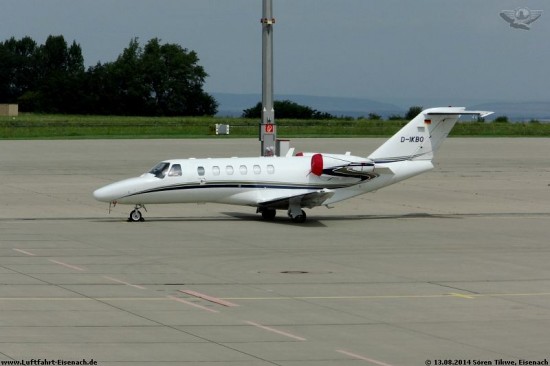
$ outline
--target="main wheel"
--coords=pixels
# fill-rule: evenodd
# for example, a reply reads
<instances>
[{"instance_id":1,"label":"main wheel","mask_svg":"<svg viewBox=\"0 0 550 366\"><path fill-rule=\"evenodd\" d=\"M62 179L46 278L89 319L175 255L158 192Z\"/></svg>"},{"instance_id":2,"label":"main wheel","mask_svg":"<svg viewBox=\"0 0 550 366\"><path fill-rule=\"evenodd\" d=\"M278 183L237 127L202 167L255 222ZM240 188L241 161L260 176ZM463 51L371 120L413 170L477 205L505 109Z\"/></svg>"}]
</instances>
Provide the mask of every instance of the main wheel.
<instances>
[{"instance_id":1,"label":"main wheel","mask_svg":"<svg viewBox=\"0 0 550 366\"><path fill-rule=\"evenodd\" d=\"M276 215L276 211L277 210L268 208L261 211L261 212L263 220L270 221L274 219Z\"/></svg>"},{"instance_id":2,"label":"main wheel","mask_svg":"<svg viewBox=\"0 0 550 366\"><path fill-rule=\"evenodd\" d=\"M304 223L306 220L307 216L304 210L301 210L301 214L297 215L293 217L292 216L292 221L296 223Z\"/></svg>"},{"instance_id":3,"label":"main wheel","mask_svg":"<svg viewBox=\"0 0 550 366\"><path fill-rule=\"evenodd\" d=\"M136 222L143 221L143 219L142 215L140 211L136 209L135 209L132 211L131 212L128 220L132 222Z\"/></svg>"}]
</instances>

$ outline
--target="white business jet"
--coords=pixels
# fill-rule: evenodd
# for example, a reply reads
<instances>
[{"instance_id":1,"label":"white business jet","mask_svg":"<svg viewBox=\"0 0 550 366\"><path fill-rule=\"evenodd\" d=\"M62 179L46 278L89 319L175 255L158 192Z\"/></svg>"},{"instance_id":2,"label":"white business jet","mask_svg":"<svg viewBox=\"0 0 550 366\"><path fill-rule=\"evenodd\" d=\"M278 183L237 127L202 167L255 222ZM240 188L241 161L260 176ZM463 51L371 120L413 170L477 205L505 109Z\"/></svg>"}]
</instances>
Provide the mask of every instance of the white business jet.
<instances>
[{"instance_id":1,"label":"white business jet","mask_svg":"<svg viewBox=\"0 0 550 366\"><path fill-rule=\"evenodd\" d=\"M353 156L349 153L343 154L330 154L315 152L293 154L293 148L283 157L212 158L204 159L174 159L160 162L148 172L138 177L119 181L98 189L93 194L96 199L111 205L129 204L135 207L130 214L129 221L144 221L140 209L149 204L188 203L220 203L255 207L265 220L273 220L277 210L286 210L290 218L297 223L304 223L307 215L303 209L330 205L390 185L433 169L432 158L461 115L476 115L482 118L494 112L469 111L461 107L444 107L424 110L381 146L367 157Z\"/></svg>"}]
</instances>

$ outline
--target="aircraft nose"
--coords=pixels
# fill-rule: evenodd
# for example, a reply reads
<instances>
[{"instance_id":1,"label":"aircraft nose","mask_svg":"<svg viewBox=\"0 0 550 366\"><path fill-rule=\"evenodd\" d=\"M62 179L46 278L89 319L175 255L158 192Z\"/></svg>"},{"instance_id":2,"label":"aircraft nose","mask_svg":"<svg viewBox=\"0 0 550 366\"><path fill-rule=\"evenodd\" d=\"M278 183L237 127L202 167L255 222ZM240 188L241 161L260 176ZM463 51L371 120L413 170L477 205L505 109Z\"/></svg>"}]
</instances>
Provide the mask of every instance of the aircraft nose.
<instances>
[{"instance_id":1,"label":"aircraft nose","mask_svg":"<svg viewBox=\"0 0 550 366\"><path fill-rule=\"evenodd\" d=\"M105 186L94 191L93 194L94 198L99 201L104 202L111 202L116 199L115 195L112 193L114 193L110 186Z\"/></svg>"},{"instance_id":2,"label":"aircraft nose","mask_svg":"<svg viewBox=\"0 0 550 366\"><path fill-rule=\"evenodd\" d=\"M94 191L93 195L96 200L103 202L111 202L116 201L121 202L122 199L136 192L137 189L143 186L144 182L144 178L139 177L137 178L131 178L127 179L107 185Z\"/></svg>"}]
</instances>

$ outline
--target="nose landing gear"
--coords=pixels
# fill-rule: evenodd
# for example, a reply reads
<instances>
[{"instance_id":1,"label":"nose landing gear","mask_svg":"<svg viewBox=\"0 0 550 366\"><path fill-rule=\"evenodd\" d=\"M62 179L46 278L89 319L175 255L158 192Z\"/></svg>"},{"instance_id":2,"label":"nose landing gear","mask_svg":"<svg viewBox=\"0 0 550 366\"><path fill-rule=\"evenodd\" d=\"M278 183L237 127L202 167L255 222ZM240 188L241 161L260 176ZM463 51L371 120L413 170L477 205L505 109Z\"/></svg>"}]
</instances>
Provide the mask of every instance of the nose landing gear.
<instances>
[{"instance_id":1,"label":"nose landing gear","mask_svg":"<svg viewBox=\"0 0 550 366\"><path fill-rule=\"evenodd\" d=\"M136 205L134 209L134 210L131 211L128 220L130 222L141 222L145 221L139 209L142 208L147 212L147 210L144 205Z\"/></svg>"}]
</instances>

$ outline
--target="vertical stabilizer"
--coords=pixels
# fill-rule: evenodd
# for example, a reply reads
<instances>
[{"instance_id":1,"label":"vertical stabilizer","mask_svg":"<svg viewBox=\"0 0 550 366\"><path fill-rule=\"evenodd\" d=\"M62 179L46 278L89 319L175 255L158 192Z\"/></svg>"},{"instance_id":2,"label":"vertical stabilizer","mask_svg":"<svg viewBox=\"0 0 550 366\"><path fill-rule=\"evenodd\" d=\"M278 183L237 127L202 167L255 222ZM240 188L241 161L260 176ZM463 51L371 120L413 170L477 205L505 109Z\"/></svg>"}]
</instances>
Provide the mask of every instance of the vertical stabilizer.
<instances>
[{"instance_id":1,"label":"vertical stabilizer","mask_svg":"<svg viewBox=\"0 0 550 366\"><path fill-rule=\"evenodd\" d=\"M377 162L387 162L411 160L431 160L443 141L448 135L461 115L477 115L483 117L493 113L482 111L468 111L461 107L443 107L424 110L369 156L368 158Z\"/></svg>"}]
</instances>

